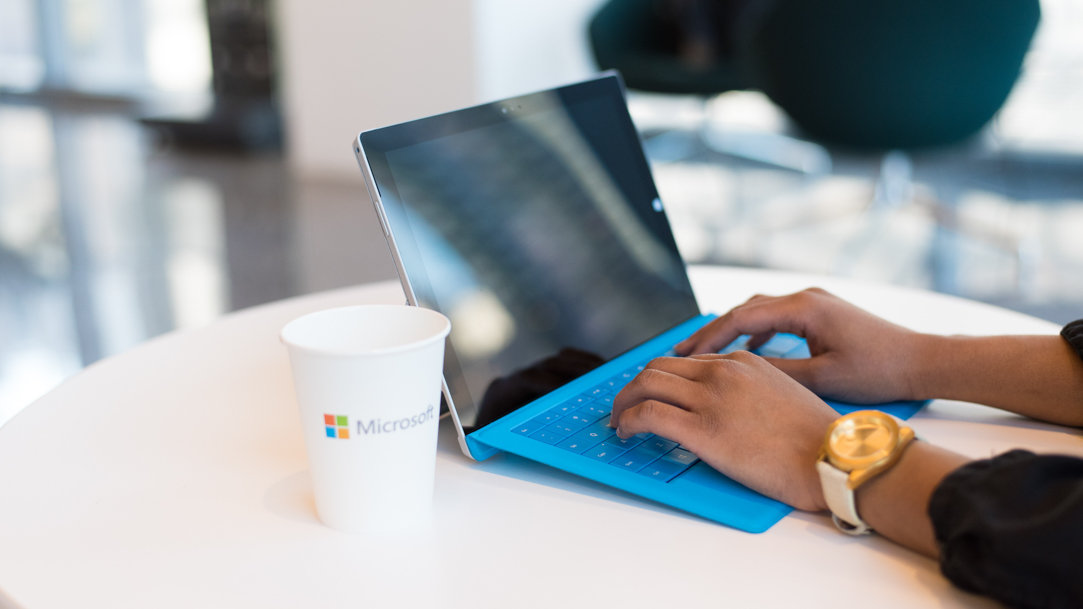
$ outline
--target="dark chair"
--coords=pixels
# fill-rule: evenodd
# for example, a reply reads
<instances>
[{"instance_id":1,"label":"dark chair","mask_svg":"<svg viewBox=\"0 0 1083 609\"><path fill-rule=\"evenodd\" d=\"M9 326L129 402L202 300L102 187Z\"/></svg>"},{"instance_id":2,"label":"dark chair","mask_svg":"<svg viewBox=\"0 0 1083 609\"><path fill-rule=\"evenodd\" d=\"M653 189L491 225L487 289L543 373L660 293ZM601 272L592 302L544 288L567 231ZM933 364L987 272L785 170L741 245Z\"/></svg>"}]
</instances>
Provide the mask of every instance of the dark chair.
<instances>
[{"instance_id":1,"label":"dark chair","mask_svg":"<svg viewBox=\"0 0 1083 609\"><path fill-rule=\"evenodd\" d=\"M694 135L709 149L725 154L807 173L820 174L830 171L830 157L817 145L776 133L720 133L710 122L708 100L721 93L752 88L750 77L740 61L737 40L750 0L609 0L595 13L588 27L589 42L596 62L601 69L617 69L630 89L653 93L693 95L700 98L702 119Z\"/></svg>"},{"instance_id":2,"label":"dark chair","mask_svg":"<svg viewBox=\"0 0 1083 609\"><path fill-rule=\"evenodd\" d=\"M865 149L911 149L955 143L977 133L999 110L1017 80L1040 16L1039 0L697 0L662 2L655 0L610 0L594 15L589 26L589 41L599 67L620 70L629 88L655 92L711 95L738 89L759 89L800 127L816 140ZM702 19L721 21L702 28L714 48L698 62L692 62L683 48L695 34L685 13L682 23L666 6L694 6L703 12ZM730 6L710 12L709 6Z\"/></svg>"},{"instance_id":3,"label":"dark chair","mask_svg":"<svg viewBox=\"0 0 1083 609\"><path fill-rule=\"evenodd\" d=\"M956 187L925 184L932 196L915 197L913 161L920 154L951 146L966 146L997 114L1017 81L1040 18L1039 0L766 0L759 5L742 41L742 60L756 87L782 109L807 136L833 147L882 154L871 210L884 210L917 203L927 209L937 228L938 248L950 247L946 235L966 235L1014 255L1019 276L1025 275L1027 260L1016 236L963 224L956 215ZM838 271L860 256L862 244L880 238L870 232L850 244L851 255L840 261ZM936 275L937 288L953 292L954 276L949 272Z\"/></svg>"},{"instance_id":4,"label":"dark chair","mask_svg":"<svg viewBox=\"0 0 1083 609\"><path fill-rule=\"evenodd\" d=\"M672 34L650 14L659 4L649 0L612 0L600 9L590 26L591 44L600 66L622 70L629 88L660 92L715 94L736 89L753 89L761 91L793 121L798 137L788 140L799 143L814 142L835 153L844 151L878 155L880 167L869 209L885 209L917 202L929 207L937 226L957 234L966 233L1014 252L1022 267L1021 251L1009 235L993 235L959 224L950 192L936 192L918 202L913 181L915 155L928 150L966 144L992 120L1015 85L1041 15L1037 0L716 0L737 7L738 12L728 14L732 45L709 69L688 65L679 52ZM811 219L791 218L793 226L805 225ZM831 168L830 154L827 162L815 165ZM776 163L800 169L800 164Z\"/></svg>"},{"instance_id":5,"label":"dark chair","mask_svg":"<svg viewBox=\"0 0 1083 609\"><path fill-rule=\"evenodd\" d=\"M693 1L685 3L691 8L685 15L665 8L667 4L653 0L609 0L595 13L588 26L589 42L596 62L603 69L619 69L628 88L660 93L713 95L726 91L748 88L747 78L728 56L732 51L729 44L721 39L713 23L704 23L697 33L697 24L688 22L721 19L725 13L711 11L711 6L724 4L717 0ZM697 44L712 47L698 52L687 47Z\"/></svg>"},{"instance_id":6,"label":"dark chair","mask_svg":"<svg viewBox=\"0 0 1083 609\"><path fill-rule=\"evenodd\" d=\"M765 0L745 33L742 57L755 85L790 116L795 123L817 140L864 149L915 149L955 143L974 135L998 112L1016 82L1040 17L1039 0Z\"/></svg>"}]
</instances>

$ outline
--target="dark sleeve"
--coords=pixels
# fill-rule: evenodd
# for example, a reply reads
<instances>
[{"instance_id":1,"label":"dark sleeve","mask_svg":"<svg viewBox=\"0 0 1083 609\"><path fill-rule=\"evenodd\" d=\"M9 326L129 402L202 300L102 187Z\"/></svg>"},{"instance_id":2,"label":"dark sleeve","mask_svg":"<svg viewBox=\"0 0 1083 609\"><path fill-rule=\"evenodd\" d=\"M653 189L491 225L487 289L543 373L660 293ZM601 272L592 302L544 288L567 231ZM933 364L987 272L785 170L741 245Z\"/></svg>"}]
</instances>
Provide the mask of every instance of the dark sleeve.
<instances>
[{"instance_id":1,"label":"dark sleeve","mask_svg":"<svg viewBox=\"0 0 1083 609\"><path fill-rule=\"evenodd\" d=\"M1083 459L1064 456L1038 455L1022 450L1015 450L991 459L972 462L953 472L942 481L932 495L928 509L940 551L940 564L943 574L958 587L993 598L1011 607L1083 607Z\"/></svg>"},{"instance_id":2,"label":"dark sleeve","mask_svg":"<svg viewBox=\"0 0 1083 609\"><path fill-rule=\"evenodd\" d=\"M1083 360L1083 319L1072 322L1066 325L1061 331L1061 335Z\"/></svg>"}]
</instances>

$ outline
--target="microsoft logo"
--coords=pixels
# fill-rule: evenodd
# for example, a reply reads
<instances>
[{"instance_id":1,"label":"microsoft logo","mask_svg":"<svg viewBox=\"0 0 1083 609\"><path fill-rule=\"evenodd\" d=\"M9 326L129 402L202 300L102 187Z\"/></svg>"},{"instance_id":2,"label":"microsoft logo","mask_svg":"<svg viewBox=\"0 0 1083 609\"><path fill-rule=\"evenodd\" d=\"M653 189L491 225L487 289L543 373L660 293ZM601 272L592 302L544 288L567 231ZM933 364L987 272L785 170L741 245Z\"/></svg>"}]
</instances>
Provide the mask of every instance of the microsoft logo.
<instances>
[{"instance_id":1,"label":"microsoft logo","mask_svg":"<svg viewBox=\"0 0 1083 609\"><path fill-rule=\"evenodd\" d=\"M343 415L338 415L324 414L324 420L327 438L334 438L346 439L350 438L349 429L348 417Z\"/></svg>"}]
</instances>

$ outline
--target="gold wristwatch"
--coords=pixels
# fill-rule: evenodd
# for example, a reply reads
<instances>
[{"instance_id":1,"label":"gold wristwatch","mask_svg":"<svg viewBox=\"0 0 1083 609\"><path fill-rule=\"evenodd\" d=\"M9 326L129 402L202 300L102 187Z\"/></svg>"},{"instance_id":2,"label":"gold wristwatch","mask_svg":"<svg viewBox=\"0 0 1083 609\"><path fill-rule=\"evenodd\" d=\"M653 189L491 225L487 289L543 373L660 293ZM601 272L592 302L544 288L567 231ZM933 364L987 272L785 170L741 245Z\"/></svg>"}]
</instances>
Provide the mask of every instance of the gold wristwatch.
<instances>
[{"instance_id":1,"label":"gold wristwatch","mask_svg":"<svg viewBox=\"0 0 1083 609\"><path fill-rule=\"evenodd\" d=\"M836 526L845 533L856 535L868 533L872 530L857 514L855 492L861 485L892 467L900 458L904 450L915 437L912 428L899 425L895 418L883 412L875 410L864 410L854 412L836 419L828 429L816 466L820 477L824 496Z\"/></svg>"}]
</instances>

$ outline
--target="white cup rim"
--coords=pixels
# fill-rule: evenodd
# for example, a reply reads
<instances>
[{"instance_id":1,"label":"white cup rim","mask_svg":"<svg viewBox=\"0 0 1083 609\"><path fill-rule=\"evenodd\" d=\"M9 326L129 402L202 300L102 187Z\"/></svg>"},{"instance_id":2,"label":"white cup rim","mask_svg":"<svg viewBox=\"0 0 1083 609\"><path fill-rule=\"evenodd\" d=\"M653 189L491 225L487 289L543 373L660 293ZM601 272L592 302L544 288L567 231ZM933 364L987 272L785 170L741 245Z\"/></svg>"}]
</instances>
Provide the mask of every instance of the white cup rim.
<instances>
[{"instance_id":1,"label":"white cup rim","mask_svg":"<svg viewBox=\"0 0 1083 609\"><path fill-rule=\"evenodd\" d=\"M434 310L412 305L384 304L359 304L326 309L309 313L296 318L286 324L279 333L280 341L290 348L317 355L354 357L363 356L379 356L414 350L445 339L451 330L450 320L442 314ZM339 315L361 310L372 312L392 312L413 315L421 321L432 325L421 338L388 346L379 346L359 348L335 348L315 346L312 341L296 336L298 329L320 317Z\"/></svg>"}]
</instances>

